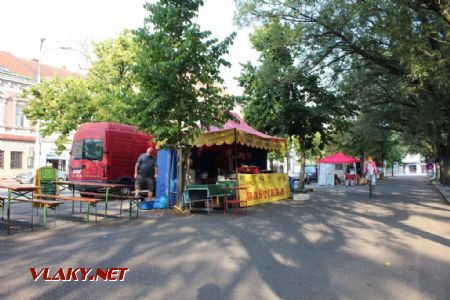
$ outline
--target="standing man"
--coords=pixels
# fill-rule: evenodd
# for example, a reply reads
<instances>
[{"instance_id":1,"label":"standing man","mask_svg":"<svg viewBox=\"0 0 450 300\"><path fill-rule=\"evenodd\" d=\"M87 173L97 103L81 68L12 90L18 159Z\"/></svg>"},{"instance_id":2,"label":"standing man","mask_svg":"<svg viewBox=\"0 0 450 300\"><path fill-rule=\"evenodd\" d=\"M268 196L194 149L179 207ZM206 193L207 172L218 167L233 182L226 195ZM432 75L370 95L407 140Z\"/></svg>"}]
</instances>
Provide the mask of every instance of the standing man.
<instances>
[{"instance_id":1,"label":"standing man","mask_svg":"<svg viewBox=\"0 0 450 300\"><path fill-rule=\"evenodd\" d=\"M154 182L157 178L157 174L158 168L156 159L153 156L153 148L149 147L146 151L146 153L141 154L136 163L135 168L135 172L134 176L136 180L135 183L135 195L139 197L140 191L146 187L149 189L148 196L149 200L151 200L153 195Z\"/></svg>"}]
</instances>

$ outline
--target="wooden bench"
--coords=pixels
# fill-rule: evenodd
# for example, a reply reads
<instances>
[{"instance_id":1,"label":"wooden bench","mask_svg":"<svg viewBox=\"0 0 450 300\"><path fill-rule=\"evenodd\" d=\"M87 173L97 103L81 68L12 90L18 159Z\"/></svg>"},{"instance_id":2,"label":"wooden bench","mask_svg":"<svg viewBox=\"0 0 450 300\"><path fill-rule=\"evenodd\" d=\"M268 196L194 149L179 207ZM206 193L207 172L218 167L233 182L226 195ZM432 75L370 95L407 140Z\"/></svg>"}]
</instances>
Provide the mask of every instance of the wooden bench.
<instances>
[{"instance_id":1,"label":"wooden bench","mask_svg":"<svg viewBox=\"0 0 450 300\"><path fill-rule=\"evenodd\" d=\"M115 201L113 200L121 201L120 206L120 211L119 215L121 218L122 210L122 201L125 200L129 201L129 219L131 219L132 209L134 205L136 208L136 217L139 218L139 200L144 198L144 197L132 195L124 195L112 194L108 194L108 201L111 200ZM106 200L106 194L104 193L90 192L83 192L83 195L86 195L95 197L97 197L93 199L101 199Z\"/></svg>"},{"instance_id":2,"label":"wooden bench","mask_svg":"<svg viewBox=\"0 0 450 300\"><path fill-rule=\"evenodd\" d=\"M70 201L75 202L86 203L87 207L87 223L89 223L90 209L92 205L95 209L95 219L97 223L97 203L104 201L103 199L88 198L82 197L65 196L57 195L39 194L35 194L34 197L38 199L51 199L65 201Z\"/></svg>"},{"instance_id":3,"label":"wooden bench","mask_svg":"<svg viewBox=\"0 0 450 300\"><path fill-rule=\"evenodd\" d=\"M43 222L45 227L47 227L47 209L51 209L55 210L55 223L56 221L56 209L62 204L66 202L60 201L52 201L41 199L14 198L14 201L26 203L30 203L32 204L32 208L43 208L44 213L43 216ZM0 204L2 208L2 220L3 218L3 208L8 198L6 197L1 196L0 199ZM31 228L33 228L33 212L32 210L31 223Z\"/></svg>"}]
</instances>

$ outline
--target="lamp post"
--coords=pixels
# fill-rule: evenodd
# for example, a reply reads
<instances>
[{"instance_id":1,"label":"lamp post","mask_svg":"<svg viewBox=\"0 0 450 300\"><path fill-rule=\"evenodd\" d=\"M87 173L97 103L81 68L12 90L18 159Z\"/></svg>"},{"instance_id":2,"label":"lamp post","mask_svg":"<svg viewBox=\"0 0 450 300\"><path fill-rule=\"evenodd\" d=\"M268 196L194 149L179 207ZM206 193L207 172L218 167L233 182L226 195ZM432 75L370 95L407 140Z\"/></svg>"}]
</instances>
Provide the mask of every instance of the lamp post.
<instances>
[{"instance_id":1,"label":"lamp post","mask_svg":"<svg viewBox=\"0 0 450 300\"><path fill-rule=\"evenodd\" d=\"M79 54L84 58L85 62L86 65L89 66L91 62L91 58L88 50L84 51L78 49L73 47L67 46L62 46L58 48L58 49L75 52ZM89 68L87 67L82 67L81 64L78 64L78 67L80 71L85 71Z\"/></svg>"},{"instance_id":2,"label":"lamp post","mask_svg":"<svg viewBox=\"0 0 450 300\"><path fill-rule=\"evenodd\" d=\"M34 168L36 169L40 167L41 151L41 147L40 126L40 120L38 120L37 123L35 133L35 153ZM46 39L41 37L40 42L39 55L38 62L37 83L41 83L41 67L42 51L43 45Z\"/></svg>"}]
</instances>

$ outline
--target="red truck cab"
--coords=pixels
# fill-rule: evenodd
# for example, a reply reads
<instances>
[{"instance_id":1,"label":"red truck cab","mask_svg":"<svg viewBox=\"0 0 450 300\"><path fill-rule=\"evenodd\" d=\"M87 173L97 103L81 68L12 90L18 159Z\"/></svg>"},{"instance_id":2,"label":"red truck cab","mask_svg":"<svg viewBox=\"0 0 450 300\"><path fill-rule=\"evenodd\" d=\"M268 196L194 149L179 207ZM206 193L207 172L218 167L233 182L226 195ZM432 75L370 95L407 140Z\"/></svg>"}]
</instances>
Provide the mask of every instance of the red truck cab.
<instances>
[{"instance_id":1,"label":"red truck cab","mask_svg":"<svg viewBox=\"0 0 450 300\"><path fill-rule=\"evenodd\" d=\"M97 123L87 123L80 126L73 139L71 154L71 158L69 164L69 180L75 180L105 183L120 183L131 184L133 181L134 170L137 159L141 154L145 153L148 147L155 148L154 153L156 157L155 145L152 141L153 137L138 131L132 126L108 122L99 122Z\"/></svg>"}]
</instances>

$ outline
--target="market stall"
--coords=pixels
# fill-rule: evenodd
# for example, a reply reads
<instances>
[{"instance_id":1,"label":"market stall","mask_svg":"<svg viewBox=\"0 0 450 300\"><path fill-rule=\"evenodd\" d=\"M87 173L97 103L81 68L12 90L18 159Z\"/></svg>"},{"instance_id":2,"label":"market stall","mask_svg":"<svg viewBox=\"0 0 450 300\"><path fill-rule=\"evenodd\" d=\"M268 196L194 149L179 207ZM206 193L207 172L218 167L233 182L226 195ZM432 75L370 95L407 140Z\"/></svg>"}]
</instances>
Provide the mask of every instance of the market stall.
<instances>
[{"instance_id":1,"label":"market stall","mask_svg":"<svg viewBox=\"0 0 450 300\"><path fill-rule=\"evenodd\" d=\"M277 151L282 153L286 151L287 143L286 139L271 136L258 131L249 126L239 115L232 113L236 120L228 120L222 128L212 127L194 140L192 150L190 172L193 183L199 183L212 184L217 182L235 180L238 186L247 188L239 190L240 198L246 198L248 206L289 198L289 186L287 173L275 173L267 169L267 151Z\"/></svg>"},{"instance_id":2,"label":"market stall","mask_svg":"<svg viewBox=\"0 0 450 300\"><path fill-rule=\"evenodd\" d=\"M338 183L343 182L352 184L356 183L357 175L357 163L359 163L358 159L351 157L339 152L329 156L323 158L319 160L319 168L318 185L335 185L337 180Z\"/></svg>"}]
</instances>

